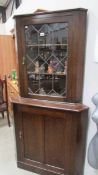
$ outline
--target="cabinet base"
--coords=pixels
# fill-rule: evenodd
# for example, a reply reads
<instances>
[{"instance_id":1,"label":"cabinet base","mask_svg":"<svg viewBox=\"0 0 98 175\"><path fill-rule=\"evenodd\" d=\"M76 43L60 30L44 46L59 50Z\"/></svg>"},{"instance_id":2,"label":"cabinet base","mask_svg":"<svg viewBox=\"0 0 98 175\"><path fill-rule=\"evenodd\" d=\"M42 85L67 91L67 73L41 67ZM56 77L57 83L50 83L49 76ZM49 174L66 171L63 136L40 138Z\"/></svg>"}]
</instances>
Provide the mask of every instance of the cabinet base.
<instances>
[{"instance_id":1,"label":"cabinet base","mask_svg":"<svg viewBox=\"0 0 98 175\"><path fill-rule=\"evenodd\" d=\"M18 161L17 164L18 167L23 169L26 170L36 173L43 175L69 175L64 173L64 169L56 168L57 167L52 167L47 165L43 165L43 164L36 162L38 163L34 163L34 165L29 165L25 163L21 162Z\"/></svg>"}]
</instances>

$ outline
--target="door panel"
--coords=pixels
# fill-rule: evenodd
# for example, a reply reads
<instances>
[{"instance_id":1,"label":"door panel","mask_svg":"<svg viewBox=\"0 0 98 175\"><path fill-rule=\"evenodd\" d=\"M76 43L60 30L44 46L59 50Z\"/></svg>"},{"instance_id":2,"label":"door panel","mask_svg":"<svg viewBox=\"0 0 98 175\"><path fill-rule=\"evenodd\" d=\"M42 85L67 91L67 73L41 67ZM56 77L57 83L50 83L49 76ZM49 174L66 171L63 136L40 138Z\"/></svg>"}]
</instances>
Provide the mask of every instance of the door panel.
<instances>
[{"instance_id":1,"label":"door panel","mask_svg":"<svg viewBox=\"0 0 98 175\"><path fill-rule=\"evenodd\" d=\"M64 119L60 118L46 117L45 120L45 163L48 164L59 167L64 168Z\"/></svg>"},{"instance_id":2,"label":"door panel","mask_svg":"<svg viewBox=\"0 0 98 175\"><path fill-rule=\"evenodd\" d=\"M43 160L43 118L41 116L37 116L32 113L32 114L28 112L26 113L23 112L22 115L22 124L23 134L24 150L24 158L27 159L38 161L42 162Z\"/></svg>"}]
</instances>

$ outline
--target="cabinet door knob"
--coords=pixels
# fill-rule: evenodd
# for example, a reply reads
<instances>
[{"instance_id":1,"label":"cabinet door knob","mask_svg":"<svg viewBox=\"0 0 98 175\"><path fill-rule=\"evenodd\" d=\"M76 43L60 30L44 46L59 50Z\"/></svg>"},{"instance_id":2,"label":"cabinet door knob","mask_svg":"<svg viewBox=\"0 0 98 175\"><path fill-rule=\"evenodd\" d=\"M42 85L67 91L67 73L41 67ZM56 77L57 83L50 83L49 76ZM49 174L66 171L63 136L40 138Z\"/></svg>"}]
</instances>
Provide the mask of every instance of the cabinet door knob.
<instances>
[{"instance_id":1,"label":"cabinet door knob","mask_svg":"<svg viewBox=\"0 0 98 175\"><path fill-rule=\"evenodd\" d=\"M22 64L25 65L25 64L26 59L24 55L22 59Z\"/></svg>"}]
</instances>

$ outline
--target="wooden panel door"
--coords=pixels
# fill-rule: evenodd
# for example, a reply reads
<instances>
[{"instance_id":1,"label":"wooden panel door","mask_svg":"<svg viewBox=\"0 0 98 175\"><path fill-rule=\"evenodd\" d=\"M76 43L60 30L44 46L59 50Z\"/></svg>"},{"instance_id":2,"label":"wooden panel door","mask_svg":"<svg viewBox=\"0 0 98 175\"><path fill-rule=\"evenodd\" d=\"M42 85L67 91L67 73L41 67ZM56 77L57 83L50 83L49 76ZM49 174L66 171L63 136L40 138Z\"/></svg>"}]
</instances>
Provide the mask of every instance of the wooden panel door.
<instances>
[{"instance_id":1,"label":"wooden panel door","mask_svg":"<svg viewBox=\"0 0 98 175\"><path fill-rule=\"evenodd\" d=\"M33 160L40 162L43 162L43 118L39 115L40 116L36 116L34 113L30 114L29 112L25 113L27 112L23 113L22 114L22 129L24 141L24 159L28 159Z\"/></svg>"},{"instance_id":2,"label":"wooden panel door","mask_svg":"<svg viewBox=\"0 0 98 175\"><path fill-rule=\"evenodd\" d=\"M48 109L46 109L24 105L15 105L14 109L16 134L17 146L18 166L25 169L42 174L46 175L59 175L64 174L79 175L83 173L84 160L85 146L86 133L87 125L87 120L86 116L87 114L87 110L81 113L66 111L60 111Z\"/></svg>"},{"instance_id":3,"label":"wooden panel door","mask_svg":"<svg viewBox=\"0 0 98 175\"><path fill-rule=\"evenodd\" d=\"M59 167L64 169L65 160L64 157L65 157L64 154L65 151L63 150L65 149L64 136L65 121L66 120L61 117L62 118L46 117L45 120L45 163L53 166Z\"/></svg>"},{"instance_id":4,"label":"wooden panel door","mask_svg":"<svg viewBox=\"0 0 98 175\"><path fill-rule=\"evenodd\" d=\"M37 108L33 108L26 106L16 106L14 113L15 113L15 127L16 131L17 149L18 166L38 173L45 174L53 175L59 174L64 172L64 166L65 168L64 161L64 149L65 151L64 144L64 129L65 123L63 118L60 118L61 114L62 113L56 113L57 117L55 119L54 116L54 112L50 110L46 110Z\"/></svg>"},{"instance_id":5,"label":"wooden panel door","mask_svg":"<svg viewBox=\"0 0 98 175\"><path fill-rule=\"evenodd\" d=\"M17 146L18 152L18 157L19 161L20 161L31 164L33 163L33 160L37 162L43 162L43 119L41 115L37 116L32 112L31 114L29 111L25 112L26 111L22 109L22 111L18 110L17 113L17 118L15 118L16 130L17 134L16 135L18 143L18 148Z\"/></svg>"}]
</instances>

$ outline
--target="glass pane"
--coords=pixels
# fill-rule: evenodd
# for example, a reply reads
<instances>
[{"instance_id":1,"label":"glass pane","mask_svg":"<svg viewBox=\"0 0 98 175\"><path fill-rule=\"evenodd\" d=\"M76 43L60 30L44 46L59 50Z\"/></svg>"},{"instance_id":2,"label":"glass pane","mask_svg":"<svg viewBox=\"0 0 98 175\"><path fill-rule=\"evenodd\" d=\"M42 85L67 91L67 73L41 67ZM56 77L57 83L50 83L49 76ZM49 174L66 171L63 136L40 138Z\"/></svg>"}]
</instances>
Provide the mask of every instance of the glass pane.
<instances>
[{"instance_id":1,"label":"glass pane","mask_svg":"<svg viewBox=\"0 0 98 175\"><path fill-rule=\"evenodd\" d=\"M43 95L48 96L55 96L57 97L66 96L66 91L67 91L66 87L67 83L67 71L68 51L68 23L51 23L53 24L49 24L31 25L25 26L25 34L26 54L27 73L28 75L28 93L31 94Z\"/></svg>"}]
</instances>

